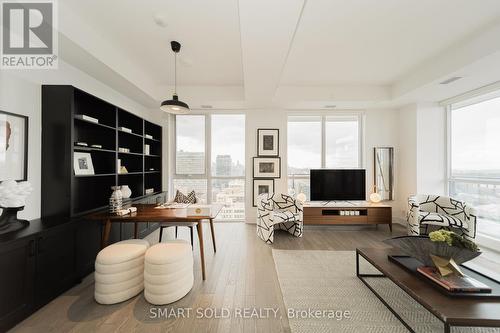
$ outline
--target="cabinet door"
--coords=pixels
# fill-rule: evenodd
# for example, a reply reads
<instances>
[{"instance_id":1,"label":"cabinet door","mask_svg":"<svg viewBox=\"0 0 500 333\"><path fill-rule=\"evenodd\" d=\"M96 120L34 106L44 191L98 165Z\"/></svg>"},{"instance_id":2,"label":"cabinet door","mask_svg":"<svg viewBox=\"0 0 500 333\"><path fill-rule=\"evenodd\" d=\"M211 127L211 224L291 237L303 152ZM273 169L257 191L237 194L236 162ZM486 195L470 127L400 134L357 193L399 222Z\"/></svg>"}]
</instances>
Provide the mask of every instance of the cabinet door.
<instances>
[{"instance_id":1,"label":"cabinet door","mask_svg":"<svg viewBox=\"0 0 500 333\"><path fill-rule=\"evenodd\" d=\"M74 223L58 227L44 232L37 237L36 279L35 289L36 303L39 306L43 305L73 286L76 281L75 229Z\"/></svg>"},{"instance_id":2,"label":"cabinet door","mask_svg":"<svg viewBox=\"0 0 500 333\"><path fill-rule=\"evenodd\" d=\"M94 271L95 260L101 246L101 227L102 223L101 221L85 220L77 221L76 244L77 273L79 278L83 278Z\"/></svg>"},{"instance_id":3,"label":"cabinet door","mask_svg":"<svg viewBox=\"0 0 500 333\"><path fill-rule=\"evenodd\" d=\"M35 242L34 238L28 238L15 241L6 245L0 244L0 265L1 269L0 280L0 331L5 331L29 315L34 307L34 285L35 263Z\"/></svg>"}]
</instances>

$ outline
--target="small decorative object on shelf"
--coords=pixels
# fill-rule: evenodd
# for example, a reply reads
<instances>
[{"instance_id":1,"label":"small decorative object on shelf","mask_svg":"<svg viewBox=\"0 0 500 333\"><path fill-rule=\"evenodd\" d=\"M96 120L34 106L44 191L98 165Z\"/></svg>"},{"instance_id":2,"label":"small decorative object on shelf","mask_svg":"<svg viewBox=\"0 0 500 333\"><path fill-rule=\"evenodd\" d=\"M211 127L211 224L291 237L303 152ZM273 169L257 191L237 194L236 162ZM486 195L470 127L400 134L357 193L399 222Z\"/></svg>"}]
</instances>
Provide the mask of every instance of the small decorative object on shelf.
<instances>
[{"instance_id":1,"label":"small decorative object on shelf","mask_svg":"<svg viewBox=\"0 0 500 333\"><path fill-rule=\"evenodd\" d=\"M17 182L13 180L8 180L0 183L0 209L2 209L2 213L0 215L0 234L15 231L24 228L29 225L29 222L25 220L20 220L16 217L18 212L24 209L26 197L32 192L32 186L27 182Z\"/></svg>"},{"instance_id":2,"label":"small decorative object on shelf","mask_svg":"<svg viewBox=\"0 0 500 333\"><path fill-rule=\"evenodd\" d=\"M145 189L145 194L148 195L154 193L154 188L147 188L149 189Z\"/></svg>"},{"instance_id":3,"label":"small decorative object on shelf","mask_svg":"<svg viewBox=\"0 0 500 333\"><path fill-rule=\"evenodd\" d=\"M120 173L121 169L121 159L117 159L116 164L116 172L119 173Z\"/></svg>"},{"instance_id":4,"label":"small decorative object on shelf","mask_svg":"<svg viewBox=\"0 0 500 333\"><path fill-rule=\"evenodd\" d=\"M119 170L119 174L128 174L128 171L126 167L125 166L121 166Z\"/></svg>"},{"instance_id":5,"label":"small decorative object on shelf","mask_svg":"<svg viewBox=\"0 0 500 333\"><path fill-rule=\"evenodd\" d=\"M87 115L75 115L75 119L76 118L92 122L97 123L99 123L99 120L97 118L91 117Z\"/></svg>"},{"instance_id":6,"label":"small decorative object on shelf","mask_svg":"<svg viewBox=\"0 0 500 333\"><path fill-rule=\"evenodd\" d=\"M153 168L149 168L149 171L155 171L155 169Z\"/></svg>"},{"instance_id":7,"label":"small decorative object on shelf","mask_svg":"<svg viewBox=\"0 0 500 333\"><path fill-rule=\"evenodd\" d=\"M149 135L150 134L145 134L144 137L148 139L153 139L153 136Z\"/></svg>"},{"instance_id":8,"label":"small decorative object on shelf","mask_svg":"<svg viewBox=\"0 0 500 333\"><path fill-rule=\"evenodd\" d=\"M98 144L92 144L91 147L94 148L102 149L103 148L102 145Z\"/></svg>"},{"instance_id":9,"label":"small decorative object on shelf","mask_svg":"<svg viewBox=\"0 0 500 333\"><path fill-rule=\"evenodd\" d=\"M88 144L85 142L75 142L76 147L77 146L88 147Z\"/></svg>"},{"instance_id":10,"label":"small decorative object on shelf","mask_svg":"<svg viewBox=\"0 0 500 333\"><path fill-rule=\"evenodd\" d=\"M440 267L443 262L445 268L450 263L454 268L482 254L475 243L451 231L443 230L438 231L431 232L429 237L425 236L405 236L388 239L383 242L400 249L407 255L413 257L421 262L424 266L436 267L437 262ZM447 269L443 270L445 274Z\"/></svg>"},{"instance_id":11,"label":"small decorative object on shelf","mask_svg":"<svg viewBox=\"0 0 500 333\"><path fill-rule=\"evenodd\" d=\"M94 169L91 155L90 153L74 152L74 171L75 175L94 175Z\"/></svg>"},{"instance_id":12,"label":"small decorative object on shelf","mask_svg":"<svg viewBox=\"0 0 500 333\"><path fill-rule=\"evenodd\" d=\"M114 214L123 209L123 195L121 191L121 187L119 186L112 186L111 188L113 191L109 200L109 209L110 213Z\"/></svg>"},{"instance_id":13,"label":"small decorative object on shelf","mask_svg":"<svg viewBox=\"0 0 500 333\"><path fill-rule=\"evenodd\" d=\"M130 149L129 148L119 147L118 150L119 152L124 153L129 153L130 151Z\"/></svg>"},{"instance_id":14,"label":"small decorative object on shelf","mask_svg":"<svg viewBox=\"0 0 500 333\"><path fill-rule=\"evenodd\" d=\"M146 155L150 155L150 145L146 144L144 146L144 154Z\"/></svg>"},{"instance_id":15,"label":"small decorative object on shelf","mask_svg":"<svg viewBox=\"0 0 500 333\"><path fill-rule=\"evenodd\" d=\"M131 197L132 192L128 185L122 185L121 188L122 195L124 199L127 199Z\"/></svg>"},{"instance_id":16,"label":"small decorative object on shelf","mask_svg":"<svg viewBox=\"0 0 500 333\"><path fill-rule=\"evenodd\" d=\"M118 129L124 132L131 133L132 133L132 130L126 127L122 127L124 126L118 128Z\"/></svg>"}]
</instances>

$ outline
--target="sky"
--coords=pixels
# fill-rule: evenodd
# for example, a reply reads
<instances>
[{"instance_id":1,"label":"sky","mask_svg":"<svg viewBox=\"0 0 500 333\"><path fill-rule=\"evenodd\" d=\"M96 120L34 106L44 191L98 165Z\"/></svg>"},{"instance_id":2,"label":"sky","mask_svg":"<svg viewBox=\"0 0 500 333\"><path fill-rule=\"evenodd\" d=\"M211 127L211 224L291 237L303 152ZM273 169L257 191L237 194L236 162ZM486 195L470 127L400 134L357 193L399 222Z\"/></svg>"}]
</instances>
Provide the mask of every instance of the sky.
<instances>
[{"instance_id":1,"label":"sky","mask_svg":"<svg viewBox=\"0 0 500 333\"><path fill-rule=\"evenodd\" d=\"M496 98L487 101L458 109L452 111L451 124L452 170L500 170L500 98Z\"/></svg>"},{"instance_id":2,"label":"sky","mask_svg":"<svg viewBox=\"0 0 500 333\"><path fill-rule=\"evenodd\" d=\"M245 164L245 115L231 115L211 115L212 139L212 143L211 147L212 153L212 162L215 162L217 155L231 155L233 163L239 162L241 164ZM205 127L204 116L196 115L191 115L187 116L178 116L176 121L177 139L177 150L181 150L193 152L204 152L205 148Z\"/></svg>"}]
</instances>

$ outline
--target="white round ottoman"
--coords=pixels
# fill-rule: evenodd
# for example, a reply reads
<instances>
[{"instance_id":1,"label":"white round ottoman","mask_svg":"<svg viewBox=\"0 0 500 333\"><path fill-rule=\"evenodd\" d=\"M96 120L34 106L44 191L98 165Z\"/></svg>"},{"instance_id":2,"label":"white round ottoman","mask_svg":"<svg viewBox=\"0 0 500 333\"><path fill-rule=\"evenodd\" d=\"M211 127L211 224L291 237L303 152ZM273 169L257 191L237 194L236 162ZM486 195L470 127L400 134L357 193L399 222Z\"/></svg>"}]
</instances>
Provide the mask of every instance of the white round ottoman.
<instances>
[{"instance_id":1,"label":"white round ottoman","mask_svg":"<svg viewBox=\"0 0 500 333\"><path fill-rule=\"evenodd\" d=\"M188 242L181 240L176 240L168 242L156 244L148 249L145 256L144 273L144 291L145 299L150 303L156 305L162 305L172 303L182 298L192 289L194 280L192 247Z\"/></svg>"},{"instance_id":2,"label":"white round ottoman","mask_svg":"<svg viewBox=\"0 0 500 333\"><path fill-rule=\"evenodd\" d=\"M131 239L115 243L105 248L98 253L95 264L95 300L101 304L113 304L122 302L135 296L141 292L144 288L144 257L146 252L149 247L149 243L145 240L137 239Z\"/></svg>"}]
</instances>

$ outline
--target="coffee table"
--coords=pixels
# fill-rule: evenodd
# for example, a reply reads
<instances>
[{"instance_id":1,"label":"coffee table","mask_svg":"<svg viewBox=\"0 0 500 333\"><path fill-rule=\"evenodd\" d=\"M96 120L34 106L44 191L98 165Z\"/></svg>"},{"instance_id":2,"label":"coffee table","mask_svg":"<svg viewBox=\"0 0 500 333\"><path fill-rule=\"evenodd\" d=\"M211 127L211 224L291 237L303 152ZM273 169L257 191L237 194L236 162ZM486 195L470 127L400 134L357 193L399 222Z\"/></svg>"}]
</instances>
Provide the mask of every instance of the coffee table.
<instances>
[{"instance_id":1,"label":"coffee table","mask_svg":"<svg viewBox=\"0 0 500 333\"><path fill-rule=\"evenodd\" d=\"M500 327L500 300L497 298L448 297L428 284L429 283L418 276L406 270L388 259L388 255L401 255L401 252L395 249L386 249L358 248L356 251L356 272L357 276L401 322L410 332L415 332L391 306L383 298L368 282L366 278L380 277L384 277L388 278L417 302L439 319L444 325L444 332L449 333L452 326L473 327ZM360 272L359 265L359 257L361 256L383 274L364 274Z\"/></svg>"}]
</instances>

